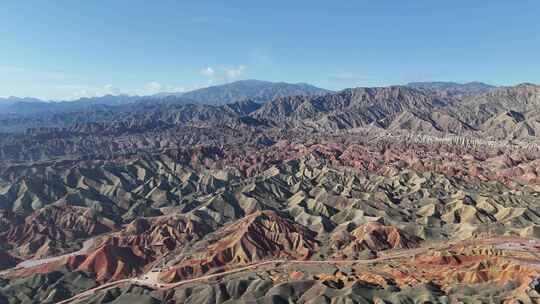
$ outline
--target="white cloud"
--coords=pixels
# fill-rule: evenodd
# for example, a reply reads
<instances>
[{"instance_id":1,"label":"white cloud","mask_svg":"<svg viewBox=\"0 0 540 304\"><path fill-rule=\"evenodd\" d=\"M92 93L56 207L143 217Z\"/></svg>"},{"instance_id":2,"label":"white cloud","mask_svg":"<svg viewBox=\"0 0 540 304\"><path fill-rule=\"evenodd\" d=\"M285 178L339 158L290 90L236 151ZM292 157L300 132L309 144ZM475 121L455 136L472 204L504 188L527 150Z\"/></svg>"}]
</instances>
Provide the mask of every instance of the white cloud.
<instances>
[{"instance_id":1,"label":"white cloud","mask_svg":"<svg viewBox=\"0 0 540 304\"><path fill-rule=\"evenodd\" d=\"M107 95L132 95L144 96L162 93L182 93L206 87L212 84L180 85L173 85L165 84L155 81L150 81L138 87L127 89L123 88L119 88L111 84L101 85L75 84L69 84L47 85L32 87L31 89L39 94L26 94L18 92L2 91L8 92L4 96L35 97L43 100L66 101L71 101L83 98L101 97ZM42 95L38 92L43 92Z\"/></svg>"},{"instance_id":2,"label":"white cloud","mask_svg":"<svg viewBox=\"0 0 540 304\"><path fill-rule=\"evenodd\" d=\"M92 97L99 97L107 95L138 95L142 96L147 95L152 95L164 92L172 93L184 92L192 88L169 85L164 85L154 80L143 85L141 88L129 90L125 90L112 86L114 85L109 84L101 86L77 85L62 85L54 87L55 100L74 100L85 97L91 98Z\"/></svg>"},{"instance_id":3,"label":"white cloud","mask_svg":"<svg viewBox=\"0 0 540 304\"><path fill-rule=\"evenodd\" d=\"M162 91L163 90L163 86L159 83L154 81L153 82L149 82L144 85L143 90L145 94L145 95L149 95L158 93Z\"/></svg>"},{"instance_id":4,"label":"white cloud","mask_svg":"<svg viewBox=\"0 0 540 304\"><path fill-rule=\"evenodd\" d=\"M229 67L222 67L216 68L208 66L200 71L200 74L204 76L207 80L197 84L181 85L173 83L164 83L156 81L150 81L137 86L123 87L118 87L112 84L95 82L96 79L91 79L87 77L66 74L54 71L41 72L17 66L4 65L0 64L0 77L9 78L9 82L0 83L0 96L36 97L45 100L52 100L59 101L74 100L85 97L89 98L110 95L152 95L160 93L181 93L236 79L242 76L245 72L246 66L242 65Z\"/></svg>"},{"instance_id":5,"label":"white cloud","mask_svg":"<svg viewBox=\"0 0 540 304\"><path fill-rule=\"evenodd\" d=\"M202 75L208 77L214 77L215 75L215 70L213 68L209 67L206 68L201 70L200 73Z\"/></svg>"},{"instance_id":6,"label":"white cloud","mask_svg":"<svg viewBox=\"0 0 540 304\"><path fill-rule=\"evenodd\" d=\"M80 98L87 97L91 97L95 96L95 93L90 90L86 89L81 89L77 90L72 92L72 93L65 97L65 99L70 100L78 99ZM64 99L64 97L60 97L62 98L57 98L60 99Z\"/></svg>"},{"instance_id":7,"label":"white cloud","mask_svg":"<svg viewBox=\"0 0 540 304\"><path fill-rule=\"evenodd\" d=\"M241 65L235 68L233 68L225 69L224 74L225 72L225 79L228 80L233 80L238 78L242 76L244 73L246 69L247 68L243 65Z\"/></svg>"},{"instance_id":8,"label":"white cloud","mask_svg":"<svg viewBox=\"0 0 540 304\"><path fill-rule=\"evenodd\" d=\"M142 90L137 90L130 93L138 95L151 95L161 93L182 93L199 88L201 86L184 86L168 85L164 85L158 82L154 81L153 82L149 82L145 84Z\"/></svg>"},{"instance_id":9,"label":"white cloud","mask_svg":"<svg viewBox=\"0 0 540 304\"><path fill-rule=\"evenodd\" d=\"M121 90L118 88L117 88L110 84L108 84L104 86L104 88L108 95L117 95L121 94Z\"/></svg>"},{"instance_id":10,"label":"white cloud","mask_svg":"<svg viewBox=\"0 0 540 304\"><path fill-rule=\"evenodd\" d=\"M210 79L210 83L219 82L227 82L235 80L241 77L245 74L247 67L244 65L240 65L236 67L229 67L221 68L217 70L211 67L208 67L200 71L201 75L202 75Z\"/></svg>"},{"instance_id":11,"label":"white cloud","mask_svg":"<svg viewBox=\"0 0 540 304\"><path fill-rule=\"evenodd\" d=\"M98 97L108 95L119 95L124 93L119 89L110 84L102 86L97 86L75 85L63 85L55 87L60 95L59 97L54 99L63 100L72 100L81 98L86 97L90 98L93 97Z\"/></svg>"}]
</instances>

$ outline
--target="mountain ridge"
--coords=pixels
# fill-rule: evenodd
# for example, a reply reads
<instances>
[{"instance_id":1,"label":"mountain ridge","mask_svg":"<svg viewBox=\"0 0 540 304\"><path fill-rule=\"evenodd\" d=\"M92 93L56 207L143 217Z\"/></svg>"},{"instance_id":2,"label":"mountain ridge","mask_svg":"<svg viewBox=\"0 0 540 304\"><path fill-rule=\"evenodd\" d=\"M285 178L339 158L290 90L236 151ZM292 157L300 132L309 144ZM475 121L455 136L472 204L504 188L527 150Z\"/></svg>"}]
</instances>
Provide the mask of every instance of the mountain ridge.
<instances>
[{"instance_id":1,"label":"mountain ridge","mask_svg":"<svg viewBox=\"0 0 540 304\"><path fill-rule=\"evenodd\" d=\"M250 98L222 105L197 103L188 98L173 96L159 102L144 101L126 105L100 106L34 119L27 132L0 135L0 288L0 302L59 303L72 300L83 303L138 302L145 296L149 303L226 303L233 302L290 303L376 303L471 302L496 296L503 302L518 298L527 304L538 297L540 216L538 201L540 186L540 87L527 84L466 96L404 86L353 88L317 95L279 96L262 104ZM1 121L3 127L18 123L16 118Z\"/></svg>"},{"instance_id":2,"label":"mountain ridge","mask_svg":"<svg viewBox=\"0 0 540 304\"><path fill-rule=\"evenodd\" d=\"M231 88L239 87L239 89L256 91L272 89L277 90L282 86L290 90L280 93L274 93L277 95L284 96L294 94L317 94L331 91L323 89L304 83L273 82L251 79L247 79L224 84L211 86L186 92L166 92L149 95L131 95L123 94L115 95L109 94L96 97L82 97L72 101L62 100L44 100L39 98L29 97L20 97L12 96L5 98L0 98L0 107L4 107L16 104L36 104L40 106L67 106L72 108L78 104L85 106L94 105L117 105L131 103L142 100L160 100L169 97L183 97L197 103L213 104L213 102L205 101L204 95L209 91L222 90L226 91ZM230 98L220 102L220 104L249 99L257 99L253 93L247 92L240 96L235 96L232 92ZM268 94L267 98L273 99L274 95Z\"/></svg>"}]
</instances>

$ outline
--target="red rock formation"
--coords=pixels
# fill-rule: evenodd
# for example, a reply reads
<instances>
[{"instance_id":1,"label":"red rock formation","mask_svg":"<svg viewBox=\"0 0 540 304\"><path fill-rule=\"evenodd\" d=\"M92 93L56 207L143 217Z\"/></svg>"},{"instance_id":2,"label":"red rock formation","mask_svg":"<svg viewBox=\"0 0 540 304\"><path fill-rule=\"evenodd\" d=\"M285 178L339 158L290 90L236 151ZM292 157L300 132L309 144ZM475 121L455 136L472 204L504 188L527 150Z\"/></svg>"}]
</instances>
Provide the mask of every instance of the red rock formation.
<instances>
[{"instance_id":1,"label":"red rock formation","mask_svg":"<svg viewBox=\"0 0 540 304\"><path fill-rule=\"evenodd\" d=\"M386 226L377 222L371 222L360 226L350 233L333 234L332 241L334 249L339 253L345 254L347 256L353 256L357 253L364 250L370 250L374 252L391 249L417 248L423 240L404 231L392 226Z\"/></svg>"},{"instance_id":2,"label":"red rock formation","mask_svg":"<svg viewBox=\"0 0 540 304\"><path fill-rule=\"evenodd\" d=\"M87 208L72 206L59 206L51 205L36 211L25 219L24 223L12 226L9 230L0 235L0 242L4 242L18 248L17 253L25 258L36 257L44 257L50 255L55 255L63 253L63 247L53 248L49 247L51 242L61 244L66 242L89 238L110 231L114 229L115 224L111 221L96 215L91 209Z\"/></svg>"},{"instance_id":3,"label":"red rock formation","mask_svg":"<svg viewBox=\"0 0 540 304\"><path fill-rule=\"evenodd\" d=\"M244 264L269 258L308 259L318 246L315 240L315 233L300 225L283 217L272 211L259 211L244 218L216 232L211 243L202 254L201 258L188 260L163 274L162 278L166 281L174 281L195 274L208 271L213 268L236 264Z\"/></svg>"},{"instance_id":4,"label":"red rock formation","mask_svg":"<svg viewBox=\"0 0 540 304\"><path fill-rule=\"evenodd\" d=\"M98 238L88 253L77 254L58 260L38 266L14 272L13 277L25 277L37 272L49 272L64 266L74 270L81 270L95 274L98 281L104 282L132 277L149 270L153 263L170 251L181 248L185 243L208 233L209 229L207 226L183 217L173 216L163 216L152 218L140 218L135 220L119 232L111 233Z\"/></svg>"},{"instance_id":5,"label":"red rock formation","mask_svg":"<svg viewBox=\"0 0 540 304\"><path fill-rule=\"evenodd\" d=\"M155 255L164 254L172 250L179 248L187 242L200 237L210 232L210 228L206 225L192 220L185 217L171 216L163 216L151 218L140 218L133 221L122 230L120 232L106 235L98 240L98 244L106 244L121 247L134 247L150 249Z\"/></svg>"},{"instance_id":6,"label":"red rock formation","mask_svg":"<svg viewBox=\"0 0 540 304\"><path fill-rule=\"evenodd\" d=\"M116 280L135 276L143 272L148 264L154 260L151 254L137 247L123 247L111 245L103 245L89 254L68 257L67 264L70 268L90 272L95 274L98 281L103 282L111 280Z\"/></svg>"}]
</instances>

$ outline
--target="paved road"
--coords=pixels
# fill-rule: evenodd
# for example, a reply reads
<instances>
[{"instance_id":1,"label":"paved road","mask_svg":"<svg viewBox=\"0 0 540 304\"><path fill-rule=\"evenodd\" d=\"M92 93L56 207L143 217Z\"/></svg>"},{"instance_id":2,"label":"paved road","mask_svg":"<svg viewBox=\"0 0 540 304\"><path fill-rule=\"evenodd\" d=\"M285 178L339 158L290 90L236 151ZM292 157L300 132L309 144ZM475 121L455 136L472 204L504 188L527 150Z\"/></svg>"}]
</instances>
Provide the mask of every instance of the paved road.
<instances>
[{"instance_id":1,"label":"paved road","mask_svg":"<svg viewBox=\"0 0 540 304\"><path fill-rule=\"evenodd\" d=\"M73 302L94 294L99 291L107 290L126 283L140 285L154 289L161 290L165 290L178 287L182 285L194 283L245 271L252 270L259 267L278 264L283 264L282 266L293 264L312 265L317 264L321 265L354 264L371 264L391 260L406 258L422 253L428 250L427 248L418 248L414 249L407 249L396 253L373 259L363 260L340 260L318 261L294 260L284 260L282 259L265 261L215 274L207 275L174 283L158 283L158 277L159 273L155 273L150 272L140 277L120 280L108 283L86 291L82 293L78 294L71 298L58 303L59 304L65 304ZM449 247L450 243L444 246Z\"/></svg>"}]
</instances>

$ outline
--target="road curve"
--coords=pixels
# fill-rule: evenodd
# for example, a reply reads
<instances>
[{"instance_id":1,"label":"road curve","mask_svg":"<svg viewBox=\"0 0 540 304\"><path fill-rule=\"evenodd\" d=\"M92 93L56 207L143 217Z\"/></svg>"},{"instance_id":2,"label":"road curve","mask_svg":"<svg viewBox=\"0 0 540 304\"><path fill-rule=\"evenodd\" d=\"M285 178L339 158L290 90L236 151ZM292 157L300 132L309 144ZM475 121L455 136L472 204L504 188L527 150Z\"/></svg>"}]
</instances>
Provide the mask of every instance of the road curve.
<instances>
[{"instance_id":1,"label":"road curve","mask_svg":"<svg viewBox=\"0 0 540 304\"><path fill-rule=\"evenodd\" d=\"M413 249L408 249L403 252L399 252L395 254L373 259L347 260L309 261L311 260L286 260L282 259L265 261L249 265L223 272L186 280L174 283L169 283L165 284L156 282L152 280L135 278L125 279L120 280L104 284L94 288L87 290L68 299L57 303L58 304L67 304L91 295L99 291L107 290L118 286L127 283L145 286L146 287L159 290L165 290L178 287L187 284L194 283L245 271L264 266L281 263L282 264L328 264L332 265L341 264L370 264L385 261L404 258L416 255L426 251L428 249L422 248L417 248Z\"/></svg>"}]
</instances>

